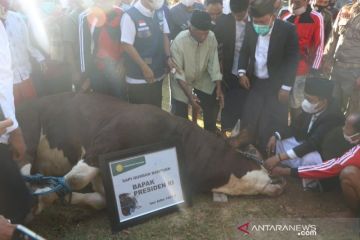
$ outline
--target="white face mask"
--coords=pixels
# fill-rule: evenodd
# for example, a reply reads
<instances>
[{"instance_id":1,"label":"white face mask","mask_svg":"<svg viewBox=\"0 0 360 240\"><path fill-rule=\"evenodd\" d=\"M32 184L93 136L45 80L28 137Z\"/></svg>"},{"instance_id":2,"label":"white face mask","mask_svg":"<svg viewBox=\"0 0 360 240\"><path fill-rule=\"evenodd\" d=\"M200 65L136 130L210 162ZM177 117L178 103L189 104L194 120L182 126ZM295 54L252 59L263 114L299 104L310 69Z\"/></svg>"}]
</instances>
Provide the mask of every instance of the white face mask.
<instances>
[{"instance_id":1,"label":"white face mask","mask_svg":"<svg viewBox=\"0 0 360 240\"><path fill-rule=\"evenodd\" d=\"M290 12L295 15L298 16L306 12L306 6L301 7L296 9L293 9L294 6L292 5L289 9Z\"/></svg>"},{"instance_id":2,"label":"white face mask","mask_svg":"<svg viewBox=\"0 0 360 240\"><path fill-rule=\"evenodd\" d=\"M317 112L317 108L318 104L314 104L310 103L306 98L302 103L302 105L301 106L304 111L308 113L313 114Z\"/></svg>"},{"instance_id":3,"label":"white face mask","mask_svg":"<svg viewBox=\"0 0 360 240\"><path fill-rule=\"evenodd\" d=\"M148 2L150 6L152 9L152 10L156 10L160 9L163 5L164 4L164 0L149 0L149 2Z\"/></svg>"},{"instance_id":4,"label":"white face mask","mask_svg":"<svg viewBox=\"0 0 360 240\"><path fill-rule=\"evenodd\" d=\"M349 136L344 133L343 132L344 138L344 139L350 143L351 144L356 144L360 141L358 140L354 140L352 139L360 134L360 133L356 133L350 136Z\"/></svg>"},{"instance_id":5,"label":"white face mask","mask_svg":"<svg viewBox=\"0 0 360 240\"><path fill-rule=\"evenodd\" d=\"M181 0L181 3L187 7L188 7L192 6L195 2L195 0Z\"/></svg>"},{"instance_id":6,"label":"white face mask","mask_svg":"<svg viewBox=\"0 0 360 240\"><path fill-rule=\"evenodd\" d=\"M94 4L94 0L82 0L82 5L84 8L88 8L93 6Z\"/></svg>"},{"instance_id":7,"label":"white face mask","mask_svg":"<svg viewBox=\"0 0 360 240\"><path fill-rule=\"evenodd\" d=\"M124 3L124 4L121 5L122 10L125 11L126 11L132 7L132 5Z\"/></svg>"}]
</instances>

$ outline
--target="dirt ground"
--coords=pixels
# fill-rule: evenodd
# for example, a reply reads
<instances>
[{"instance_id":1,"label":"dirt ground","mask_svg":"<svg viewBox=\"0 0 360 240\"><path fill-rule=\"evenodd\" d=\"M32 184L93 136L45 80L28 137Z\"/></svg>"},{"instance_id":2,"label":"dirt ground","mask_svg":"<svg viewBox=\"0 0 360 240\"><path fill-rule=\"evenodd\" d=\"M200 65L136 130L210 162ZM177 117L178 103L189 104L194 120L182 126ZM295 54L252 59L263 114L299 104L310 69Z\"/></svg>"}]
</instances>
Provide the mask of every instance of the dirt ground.
<instances>
[{"instance_id":1,"label":"dirt ground","mask_svg":"<svg viewBox=\"0 0 360 240\"><path fill-rule=\"evenodd\" d=\"M85 240L130 239L172 239L176 240L223 239L313 239L336 240L359 239L359 226L354 219L342 219L333 217L347 210L341 192L330 192L320 193L303 191L299 180L289 178L287 182L286 190L280 197L272 198L263 196L241 197L229 197L228 203L219 203L213 202L212 194L199 194L193 197L193 207L186 207L168 215L154 218L142 224L135 226L116 234L111 233L110 226L106 210L98 211L72 206L64 206L59 203L47 209L35 218L29 226L41 235L48 239ZM253 225L258 224L307 224L314 223L317 227L317 235L300 238L296 234L290 233L271 232L244 234L237 228L248 221ZM165 94L163 108L169 112L169 87L166 81L164 87Z\"/></svg>"},{"instance_id":2,"label":"dirt ground","mask_svg":"<svg viewBox=\"0 0 360 240\"><path fill-rule=\"evenodd\" d=\"M211 194L199 194L193 197L193 207L185 207L176 212L160 217L156 217L146 222L116 234L112 234L107 216L106 210L98 211L71 206L64 206L59 203L47 209L33 220L30 227L48 239L86 240L97 239L222 239L299 239L295 235L282 238L278 234L273 238L266 236L253 237L242 234L238 227L247 222L265 222L270 224L284 218L286 223L295 220L305 224L310 221L317 222L325 221L326 226L336 233L308 239L360 239L355 235L345 233L344 228L337 223L337 218L333 218L336 214L347 210L340 192L333 192L318 193L312 192L303 192L300 181L293 179L288 179L286 190L280 197L272 198L263 196L241 197L230 197L228 203L219 203L213 202ZM346 234L337 236L333 234ZM333 223L334 227L329 226Z\"/></svg>"}]
</instances>

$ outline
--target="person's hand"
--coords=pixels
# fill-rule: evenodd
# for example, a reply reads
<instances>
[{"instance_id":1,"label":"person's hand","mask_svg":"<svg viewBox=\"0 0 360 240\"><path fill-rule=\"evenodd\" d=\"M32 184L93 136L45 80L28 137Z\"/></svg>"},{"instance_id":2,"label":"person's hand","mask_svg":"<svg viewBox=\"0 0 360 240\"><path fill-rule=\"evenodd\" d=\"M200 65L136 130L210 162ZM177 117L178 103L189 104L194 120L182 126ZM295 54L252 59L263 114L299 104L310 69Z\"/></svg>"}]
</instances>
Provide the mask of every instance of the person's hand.
<instances>
[{"instance_id":1,"label":"person's hand","mask_svg":"<svg viewBox=\"0 0 360 240\"><path fill-rule=\"evenodd\" d=\"M275 167L271 169L270 174L272 176L285 176L290 175L290 169L288 168L281 167L279 166L275 166Z\"/></svg>"},{"instance_id":2,"label":"person's hand","mask_svg":"<svg viewBox=\"0 0 360 240\"><path fill-rule=\"evenodd\" d=\"M39 63L40 67L40 71L43 73L47 72L48 68L45 60L44 60L40 62Z\"/></svg>"},{"instance_id":3,"label":"person's hand","mask_svg":"<svg viewBox=\"0 0 360 240\"><path fill-rule=\"evenodd\" d=\"M16 225L12 224L11 223L9 220L5 218L1 215L0 216L0 240L11 240L12 238L12 236L16 228Z\"/></svg>"},{"instance_id":4,"label":"person's hand","mask_svg":"<svg viewBox=\"0 0 360 240\"><path fill-rule=\"evenodd\" d=\"M278 93L278 98L279 102L285 104L287 103L289 99L289 93L291 92L283 89L280 89Z\"/></svg>"},{"instance_id":5,"label":"person's hand","mask_svg":"<svg viewBox=\"0 0 360 240\"><path fill-rule=\"evenodd\" d=\"M268 155L268 157L273 156L275 154L276 144L276 138L277 137L273 136L269 139L267 146L266 151Z\"/></svg>"},{"instance_id":6,"label":"person's hand","mask_svg":"<svg viewBox=\"0 0 360 240\"><path fill-rule=\"evenodd\" d=\"M176 72L180 73L180 69L178 67L175 63L175 61L171 58L173 57L169 57L167 60L167 65L170 70L171 73L175 74Z\"/></svg>"},{"instance_id":7,"label":"person's hand","mask_svg":"<svg viewBox=\"0 0 360 240\"><path fill-rule=\"evenodd\" d=\"M201 113L202 111L202 109L200 105L200 101L198 97L195 95L193 95L190 103L193 109L193 111L198 112L196 113Z\"/></svg>"},{"instance_id":8,"label":"person's hand","mask_svg":"<svg viewBox=\"0 0 360 240\"><path fill-rule=\"evenodd\" d=\"M219 101L220 109L224 108L224 97L221 87L217 87L216 92L216 100L218 100Z\"/></svg>"},{"instance_id":9,"label":"person's hand","mask_svg":"<svg viewBox=\"0 0 360 240\"><path fill-rule=\"evenodd\" d=\"M250 81L246 75L241 76L239 78L239 82L241 86L247 90L251 89L250 88Z\"/></svg>"},{"instance_id":10,"label":"person's hand","mask_svg":"<svg viewBox=\"0 0 360 240\"><path fill-rule=\"evenodd\" d=\"M279 155L275 155L267 159L264 163L264 167L269 171L271 171L278 163L279 165L280 160L278 156Z\"/></svg>"},{"instance_id":11,"label":"person's hand","mask_svg":"<svg viewBox=\"0 0 360 240\"><path fill-rule=\"evenodd\" d=\"M146 64L144 64L141 69L144 77L148 83L152 83L155 82L155 77L153 72L151 68Z\"/></svg>"},{"instance_id":12,"label":"person's hand","mask_svg":"<svg viewBox=\"0 0 360 240\"><path fill-rule=\"evenodd\" d=\"M5 133L7 128L13 125L13 123L11 119L5 119L7 120L0 121L0 135L4 134Z\"/></svg>"},{"instance_id":13,"label":"person's hand","mask_svg":"<svg viewBox=\"0 0 360 240\"><path fill-rule=\"evenodd\" d=\"M17 128L17 129L10 133L9 143L12 149L13 155L13 159L16 160L21 160L23 159L25 155L26 147L22 134L20 128Z\"/></svg>"}]
</instances>

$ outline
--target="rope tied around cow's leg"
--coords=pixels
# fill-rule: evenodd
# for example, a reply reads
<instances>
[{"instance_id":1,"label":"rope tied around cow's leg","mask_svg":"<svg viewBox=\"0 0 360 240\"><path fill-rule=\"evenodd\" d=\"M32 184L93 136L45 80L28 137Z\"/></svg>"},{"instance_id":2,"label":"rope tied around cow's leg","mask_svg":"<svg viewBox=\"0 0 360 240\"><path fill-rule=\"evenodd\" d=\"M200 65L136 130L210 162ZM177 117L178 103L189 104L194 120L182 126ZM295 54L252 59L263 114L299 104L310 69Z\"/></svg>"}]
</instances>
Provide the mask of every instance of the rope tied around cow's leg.
<instances>
[{"instance_id":1,"label":"rope tied around cow's leg","mask_svg":"<svg viewBox=\"0 0 360 240\"><path fill-rule=\"evenodd\" d=\"M43 176L42 174L34 174L36 175L31 175L23 176L24 181L30 183L30 184L43 185L50 188L50 189L46 191L38 192L36 191L32 193L32 195L37 196L42 196L47 195L52 193L56 193L62 203L65 203L65 196L70 193L69 199L69 203L71 203L72 195L72 191L70 187L66 181L64 177Z\"/></svg>"}]
</instances>

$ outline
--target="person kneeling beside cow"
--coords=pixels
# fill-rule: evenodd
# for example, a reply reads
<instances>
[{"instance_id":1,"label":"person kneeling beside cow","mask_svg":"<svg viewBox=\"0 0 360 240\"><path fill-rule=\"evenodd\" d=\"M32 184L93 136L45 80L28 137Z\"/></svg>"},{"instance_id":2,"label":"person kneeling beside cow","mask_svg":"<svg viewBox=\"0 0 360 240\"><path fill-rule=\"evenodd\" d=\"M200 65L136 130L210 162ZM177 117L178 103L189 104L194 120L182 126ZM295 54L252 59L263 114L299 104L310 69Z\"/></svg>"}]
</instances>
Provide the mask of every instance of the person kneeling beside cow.
<instances>
[{"instance_id":1,"label":"person kneeling beside cow","mask_svg":"<svg viewBox=\"0 0 360 240\"><path fill-rule=\"evenodd\" d=\"M294 168L287 168L279 166L282 161L279 159L273 158L265 162L265 166L271 171L272 175L281 176L292 176L300 178L313 179L326 179L336 177L341 187L346 201L353 213L355 215L359 216L360 204L360 114L356 113L349 116L347 119L343 128L343 133L345 140L349 142L353 147L341 156L324 162L319 164L306 166L301 166Z\"/></svg>"},{"instance_id":2,"label":"person kneeling beside cow","mask_svg":"<svg viewBox=\"0 0 360 240\"><path fill-rule=\"evenodd\" d=\"M297 167L309 165L319 164L323 162L322 157L325 150L322 144L328 133L332 129L343 125L344 121L344 117L338 104L332 99L333 85L332 81L320 78L307 78L305 84L305 99L302 104L302 108L303 112L294 120L292 125L287 129L280 130L274 133L274 136L270 138L267 148L268 155L273 155L276 149L276 154L268 159L268 161L274 161L274 159L281 159L283 164L290 167ZM303 188L311 188L315 187L312 181L303 180Z\"/></svg>"}]
</instances>

